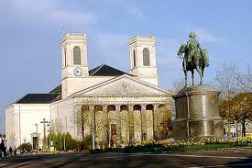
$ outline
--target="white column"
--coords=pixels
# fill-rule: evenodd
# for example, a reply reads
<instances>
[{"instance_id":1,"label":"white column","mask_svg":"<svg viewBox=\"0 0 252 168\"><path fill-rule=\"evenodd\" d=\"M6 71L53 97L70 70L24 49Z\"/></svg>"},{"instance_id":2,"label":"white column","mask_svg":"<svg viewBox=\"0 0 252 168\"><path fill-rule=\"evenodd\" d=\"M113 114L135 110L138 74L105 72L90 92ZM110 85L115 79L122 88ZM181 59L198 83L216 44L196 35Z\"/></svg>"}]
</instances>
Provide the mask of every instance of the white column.
<instances>
[{"instance_id":1,"label":"white column","mask_svg":"<svg viewBox=\"0 0 252 168\"><path fill-rule=\"evenodd\" d=\"M158 127L157 122L157 113L158 105L157 104L153 104L153 110L152 115L153 113L153 140L156 141L157 139L157 125Z\"/></svg>"},{"instance_id":2,"label":"white column","mask_svg":"<svg viewBox=\"0 0 252 168\"><path fill-rule=\"evenodd\" d=\"M141 142L141 135L142 137L141 132L141 110L137 109L135 110L133 110L134 120L134 139L136 144L140 144ZM134 109L134 106L133 107Z\"/></svg>"},{"instance_id":3,"label":"white column","mask_svg":"<svg viewBox=\"0 0 252 168\"><path fill-rule=\"evenodd\" d=\"M144 130L144 126L145 120L144 122L145 119L144 114L146 105L143 105L142 103L141 108L141 113L140 111L141 117L141 145L143 142L144 137L143 139L144 136L144 132L145 134Z\"/></svg>"},{"instance_id":4,"label":"white column","mask_svg":"<svg viewBox=\"0 0 252 168\"><path fill-rule=\"evenodd\" d=\"M110 128L109 117L109 113L107 107L107 105L103 105L102 107L103 109L103 113L107 114L106 115L106 125L105 123L106 129L106 137L107 143L106 148L108 144L109 148L110 146Z\"/></svg>"},{"instance_id":5,"label":"white column","mask_svg":"<svg viewBox=\"0 0 252 168\"><path fill-rule=\"evenodd\" d=\"M119 124L120 122L119 127L119 131L118 129L119 137L119 142L117 142L120 146L122 143L122 123L121 118L120 105L115 105L116 109L115 110L119 115Z\"/></svg>"},{"instance_id":6,"label":"white column","mask_svg":"<svg viewBox=\"0 0 252 168\"><path fill-rule=\"evenodd\" d=\"M80 116L79 117L81 110L81 105L79 104L74 106L75 112L74 111L75 125L74 127L75 131L74 129L75 135L76 137L80 138L80 130L79 125L81 125L77 123L81 123L77 120L79 120Z\"/></svg>"},{"instance_id":7,"label":"white column","mask_svg":"<svg viewBox=\"0 0 252 168\"><path fill-rule=\"evenodd\" d=\"M96 127L95 112L93 104L92 106L89 106L90 111L92 114L92 150L96 149Z\"/></svg>"},{"instance_id":8,"label":"white column","mask_svg":"<svg viewBox=\"0 0 252 168\"><path fill-rule=\"evenodd\" d=\"M129 129L129 145L135 144L134 143L134 120L133 111L133 107L132 105L128 105L128 115Z\"/></svg>"}]
</instances>

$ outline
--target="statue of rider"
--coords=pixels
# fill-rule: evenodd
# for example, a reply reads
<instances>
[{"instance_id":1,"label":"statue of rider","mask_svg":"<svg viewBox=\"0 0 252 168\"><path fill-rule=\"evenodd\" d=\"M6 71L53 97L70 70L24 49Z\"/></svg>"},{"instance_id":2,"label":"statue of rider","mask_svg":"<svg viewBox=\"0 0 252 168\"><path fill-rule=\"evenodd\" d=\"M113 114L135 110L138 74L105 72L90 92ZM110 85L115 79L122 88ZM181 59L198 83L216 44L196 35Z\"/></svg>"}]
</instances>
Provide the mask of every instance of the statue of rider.
<instances>
[{"instance_id":1,"label":"statue of rider","mask_svg":"<svg viewBox=\"0 0 252 168\"><path fill-rule=\"evenodd\" d=\"M196 33L192 32L189 35L189 40L187 42L188 54L187 63L190 63L192 60L194 55L195 57L194 59L198 60L200 56L199 53L200 49L200 45L197 39L196 38Z\"/></svg>"}]
</instances>

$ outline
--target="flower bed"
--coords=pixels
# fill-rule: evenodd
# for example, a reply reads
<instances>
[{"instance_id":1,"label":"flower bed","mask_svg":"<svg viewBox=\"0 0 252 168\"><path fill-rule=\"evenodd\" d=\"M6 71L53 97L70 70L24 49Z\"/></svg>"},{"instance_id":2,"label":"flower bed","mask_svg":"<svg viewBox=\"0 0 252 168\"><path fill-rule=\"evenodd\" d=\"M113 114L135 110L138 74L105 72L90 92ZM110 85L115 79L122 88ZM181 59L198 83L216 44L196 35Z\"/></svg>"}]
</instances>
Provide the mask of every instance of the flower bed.
<instances>
[{"instance_id":1,"label":"flower bed","mask_svg":"<svg viewBox=\"0 0 252 168\"><path fill-rule=\"evenodd\" d=\"M251 139L245 139L234 141L225 141L217 139L212 138L212 139L199 140L195 141L196 140L178 141L173 144L149 144L134 146L130 146L123 148L116 148L102 149L98 149L91 151L91 153L110 152L132 153L164 153L183 152L202 151L213 150L217 150L227 148L251 147L252 147Z\"/></svg>"}]
</instances>

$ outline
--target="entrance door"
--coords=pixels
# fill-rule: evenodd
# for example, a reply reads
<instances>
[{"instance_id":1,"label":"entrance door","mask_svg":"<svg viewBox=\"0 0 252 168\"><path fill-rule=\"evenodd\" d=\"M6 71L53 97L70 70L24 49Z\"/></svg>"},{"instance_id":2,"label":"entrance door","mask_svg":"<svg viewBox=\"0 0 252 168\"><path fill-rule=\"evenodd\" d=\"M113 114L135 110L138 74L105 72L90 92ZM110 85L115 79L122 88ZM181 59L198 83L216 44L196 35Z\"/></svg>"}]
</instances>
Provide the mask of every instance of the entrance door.
<instances>
[{"instance_id":1,"label":"entrance door","mask_svg":"<svg viewBox=\"0 0 252 168\"><path fill-rule=\"evenodd\" d=\"M112 147L116 146L116 142L117 134L116 124L111 124L111 145Z\"/></svg>"},{"instance_id":2,"label":"entrance door","mask_svg":"<svg viewBox=\"0 0 252 168\"><path fill-rule=\"evenodd\" d=\"M37 150L38 148L38 137L34 137L32 138L33 142L32 140L33 144L33 150Z\"/></svg>"}]
</instances>

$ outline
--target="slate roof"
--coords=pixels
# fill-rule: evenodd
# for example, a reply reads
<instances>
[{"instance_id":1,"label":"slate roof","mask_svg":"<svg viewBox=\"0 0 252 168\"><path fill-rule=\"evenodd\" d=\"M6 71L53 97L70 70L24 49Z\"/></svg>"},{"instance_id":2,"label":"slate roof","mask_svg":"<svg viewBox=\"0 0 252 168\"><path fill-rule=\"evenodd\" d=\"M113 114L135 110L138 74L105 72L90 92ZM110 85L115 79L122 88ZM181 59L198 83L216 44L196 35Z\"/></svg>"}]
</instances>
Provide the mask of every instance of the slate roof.
<instances>
[{"instance_id":1,"label":"slate roof","mask_svg":"<svg viewBox=\"0 0 252 168\"><path fill-rule=\"evenodd\" d=\"M97 67L90 70L89 73L90 76L120 76L126 74L131 75L127 73L112 67L104 64L103 64L99 66L97 66Z\"/></svg>"},{"instance_id":2,"label":"slate roof","mask_svg":"<svg viewBox=\"0 0 252 168\"><path fill-rule=\"evenodd\" d=\"M59 85L58 86L49 92L49 94L52 94L61 95L62 87L63 86Z\"/></svg>"},{"instance_id":3,"label":"slate roof","mask_svg":"<svg viewBox=\"0 0 252 168\"><path fill-rule=\"evenodd\" d=\"M57 95L53 94L27 94L16 102L18 104L47 104L53 102L57 97Z\"/></svg>"},{"instance_id":4,"label":"slate roof","mask_svg":"<svg viewBox=\"0 0 252 168\"><path fill-rule=\"evenodd\" d=\"M24 104L44 104L51 103L53 102L61 99L62 87L63 86L59 85L48 93L40 94L41 93L29 94L25 95L24 97L15 102L15 103ZM123 74L132 75L127 73L112 67L104 64L101 65L96 67L90 70L89 71L89 75L92 76L118 76L125 75Z\"/></svg>"}]
</instances>

